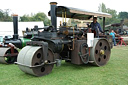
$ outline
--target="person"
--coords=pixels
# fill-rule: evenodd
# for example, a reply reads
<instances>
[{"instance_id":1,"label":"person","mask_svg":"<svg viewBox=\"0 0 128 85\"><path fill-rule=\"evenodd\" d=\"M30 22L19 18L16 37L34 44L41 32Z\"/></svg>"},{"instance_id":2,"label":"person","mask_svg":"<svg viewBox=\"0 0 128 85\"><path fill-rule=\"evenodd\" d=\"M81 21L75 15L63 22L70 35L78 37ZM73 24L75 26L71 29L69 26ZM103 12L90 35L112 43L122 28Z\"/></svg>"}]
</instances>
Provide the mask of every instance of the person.
<instances>
[{"instance_id":1,"label":"person","mask_svg":"<svg viewBox=\"0 0 128 85\"><path fill-rule=\"evenodd\" d=\"M97 36L99 39L99 30L102 34L103 33L102 29L100 25L97 21L97 17L93 17L93 21L90 25L91 29L95 36Z\"/></svg>"},{"instance_id":2,"label":"person","mask_svg":"<svg viewBox=\"0 0 128 85\"><path fill-rule=\"evenodd\" d=\"M116 46L115 34L117 34L113 31L115 30L111 30L110 34L112 37L113 43L114 41L114 46Z\"/></svg>"}]
</instances>

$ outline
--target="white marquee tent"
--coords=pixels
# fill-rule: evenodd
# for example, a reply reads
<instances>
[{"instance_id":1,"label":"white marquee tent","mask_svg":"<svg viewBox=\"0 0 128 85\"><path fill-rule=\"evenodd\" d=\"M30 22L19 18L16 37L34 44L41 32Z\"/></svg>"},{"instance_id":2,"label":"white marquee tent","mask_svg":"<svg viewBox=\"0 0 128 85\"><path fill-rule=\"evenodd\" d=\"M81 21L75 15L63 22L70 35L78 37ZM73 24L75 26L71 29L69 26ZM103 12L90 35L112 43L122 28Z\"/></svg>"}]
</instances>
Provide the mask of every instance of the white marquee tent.
<instances>
[{"instance_id":1,"label":"white marquee tent","mask_svg":"<svg viewBox=\"0 0 128 85\"><path fill-rule=\"evenodd\" d=\"M36 24L39 28L45 27L44 26L44 25L43 21L39 21L41 22L18 22L18 33L21 37L22 35L22 31L26 29L27 27L31 29L32 27L33 29ZM0 36L11 35L13 35L13 22L0 22Z\"/></svg>"}]
</instances>

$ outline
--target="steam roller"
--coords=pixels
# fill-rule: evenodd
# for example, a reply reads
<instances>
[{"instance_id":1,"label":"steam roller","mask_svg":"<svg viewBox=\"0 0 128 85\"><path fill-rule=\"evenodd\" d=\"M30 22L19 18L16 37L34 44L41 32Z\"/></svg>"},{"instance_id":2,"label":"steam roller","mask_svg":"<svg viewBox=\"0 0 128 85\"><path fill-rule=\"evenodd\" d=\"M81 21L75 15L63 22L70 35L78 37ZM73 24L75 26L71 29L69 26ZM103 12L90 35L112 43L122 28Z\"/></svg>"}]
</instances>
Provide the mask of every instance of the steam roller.
<instances>
[{"instance_id":1,"label":"steam roller","mask_svg":"<svg viewBox=\"0 0 128 85\"><path fill-rule=\"evenodd\" d=\"M80 29L75 26L68 26L66 20L66 18L80 19L87 20L91 18L96 15L102 16L103 18L103 20L105 20L105 17L111 17L111 15L104 13L98 13L96 12L92 13L78 9L62 6L56 6L57 3L56 2L52 2L50 3L51 7L51 9L48 13L50 17L51 15L51 26L46 26L42 28L40 28L36 27L36 31L39 33L33 35L33 38L31 38L31 41L26 43L27 45L19 52L16 64L18 64L19 69L24 72L35 76L43 76L48 74L53 71L52 70L55 63L57 67L58 66L61 66L61 61L64 60L65 62L69 62L76 65L79 65L92 63L97 66L102 66L106 65L109 60L111 52L112 42L112 37L109 36L111 35L105 35L103 34L99 36L94 36L94 32L93 34L92 31L88 31L90 30L89 26L87 29ZM57 27L57 17L62 17L63 23L60 23L60 25L58 29ZM105 21L103 21L104 24ZM39 31L42 30L44 31Z\"/></svg>"}]
</instances>

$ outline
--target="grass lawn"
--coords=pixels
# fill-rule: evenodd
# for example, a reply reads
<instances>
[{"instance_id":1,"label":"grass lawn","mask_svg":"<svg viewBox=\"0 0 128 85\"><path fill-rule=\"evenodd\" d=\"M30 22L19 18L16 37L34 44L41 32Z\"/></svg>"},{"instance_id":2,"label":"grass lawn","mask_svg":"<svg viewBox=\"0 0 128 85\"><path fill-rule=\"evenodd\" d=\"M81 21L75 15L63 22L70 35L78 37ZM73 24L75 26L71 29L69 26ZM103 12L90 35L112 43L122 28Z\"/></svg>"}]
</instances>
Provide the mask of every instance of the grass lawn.
<instances>
[{"instance_id":1,"label":"grass lawn","mask_svg":"<svg viewBox=\"0 0 128 85\"><path fill-rule=\"evenodd\" d=\"M119 46L112 48L111 56L109 62L105 66L101 67L97 67L89 65L80 65L82 66L75 65L68 63L62 62L62 66L60 67L54 67L51 73L48 75L41 77L37 77L26 74L19 69L17 65L10 65L0 64L0 85L128 85L128 46L124 47L126 46L118 47Z\"/></svg>"}]
</instances>

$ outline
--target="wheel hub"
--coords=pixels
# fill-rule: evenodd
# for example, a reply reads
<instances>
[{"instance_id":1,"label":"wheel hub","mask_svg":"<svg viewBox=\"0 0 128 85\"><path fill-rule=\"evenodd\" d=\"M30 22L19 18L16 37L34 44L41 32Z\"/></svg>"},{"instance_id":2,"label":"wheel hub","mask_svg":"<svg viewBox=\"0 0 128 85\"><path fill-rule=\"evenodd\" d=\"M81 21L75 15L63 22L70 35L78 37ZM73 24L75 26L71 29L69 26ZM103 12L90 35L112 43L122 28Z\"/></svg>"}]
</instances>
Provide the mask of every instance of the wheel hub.
<instances>
[{"instance_id":1,"label":"wheel hub","mask_svg":"<svg viewBox=\"0 0 128 85\"><path fill-rule=\"evenodd\" d=\"M104 55L105 53L105 51L101 49L100 52L101 55Z\"/></svg>"}]
</instances>

